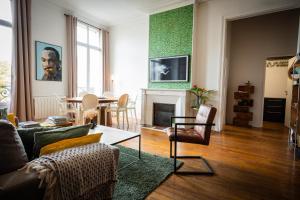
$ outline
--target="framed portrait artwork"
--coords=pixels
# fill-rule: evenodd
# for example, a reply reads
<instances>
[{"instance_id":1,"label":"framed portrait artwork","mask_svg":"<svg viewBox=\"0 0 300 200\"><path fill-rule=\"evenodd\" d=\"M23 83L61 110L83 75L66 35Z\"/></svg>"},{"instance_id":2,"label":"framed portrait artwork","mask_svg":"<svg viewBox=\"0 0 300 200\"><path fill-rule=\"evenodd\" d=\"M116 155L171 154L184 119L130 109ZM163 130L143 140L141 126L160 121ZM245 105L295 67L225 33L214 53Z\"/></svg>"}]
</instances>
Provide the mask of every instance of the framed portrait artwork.
<instances>
[{"instance_id":1,"label":"framed portrait artwork","mask_svg":"<svg viewBox=\"0 0 300 200\"><path fill-rule=\"evenodd\" d=\"M62 81L62 65L61 67L62 59L62 47L56 45L45 43L46 42L35 41L36 67L36 80L51 81Z\"/></svg>"}]
</instances>

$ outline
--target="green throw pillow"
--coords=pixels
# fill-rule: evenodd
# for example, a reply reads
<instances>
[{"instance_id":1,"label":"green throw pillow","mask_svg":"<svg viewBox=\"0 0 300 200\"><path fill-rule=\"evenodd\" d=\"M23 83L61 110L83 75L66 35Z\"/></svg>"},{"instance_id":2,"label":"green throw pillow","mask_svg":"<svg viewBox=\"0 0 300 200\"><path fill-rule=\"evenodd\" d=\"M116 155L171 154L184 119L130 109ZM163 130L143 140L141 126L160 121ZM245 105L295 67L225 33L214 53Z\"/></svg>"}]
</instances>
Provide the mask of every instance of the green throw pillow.
<instances>
[{"instance_id":1,"label":"green throw pillow","mask_svg":"<svg viewBox=\"0 0 300 200\"><path fill-rule=\"evenodd\" d=\"M28 159L29 160L33 159L33 155L34 139L34 133L36 132L47 131L52 130L57 128L53 127L35 127L33 128L18 128L17 131L23 143Z\"/></svg>"},{"instance_id":2,"label":"green throw pillow","mask_svg":"<svg viewBox=\"0 0 300 200\"><path fill-rule=\"evenodd\" d=\"M88 125L73 126L60 128L53 130L40 132L36 132L34 135L34 151L33 155L35 158L39 156L40 150L42 147L47 145L53 143L66 139L74 138L84 136L88 134L90 127L91 129L91 124L86 124Z\"/></svg>"},{"instance_id":3,"label":"green throw pillow","mask_svg":"<svg viewBox=\"0 0 300 200\"><path fill-rule=\"evenodd\" d=\"M7 119L7 108L0 108L0 119Z\"/></svg>"}]
</instances>

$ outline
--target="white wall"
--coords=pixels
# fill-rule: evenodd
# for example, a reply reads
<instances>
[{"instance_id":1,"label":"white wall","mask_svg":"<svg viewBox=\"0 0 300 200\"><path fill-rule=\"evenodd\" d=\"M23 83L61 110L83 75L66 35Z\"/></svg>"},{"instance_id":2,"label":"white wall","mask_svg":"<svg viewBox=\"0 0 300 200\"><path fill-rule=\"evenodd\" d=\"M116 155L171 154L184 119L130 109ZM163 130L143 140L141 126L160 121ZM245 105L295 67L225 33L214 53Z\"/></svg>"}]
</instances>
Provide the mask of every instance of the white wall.
<instances>
[{"instance_id":1,"label":"white wall","mask_svg":"<svg viewBox=\"0 0 300 200\"><path fill-rule=\"evenodd\" d=\"M110 28L110 53L111 69L111 73L114 77L113 86L113 90L114 94L119 95L123 93L127 93L131 96L134 96L138 92L139 96L137 104L138 117L140 116L141 100L141 88L146 88L148 81L148 50L149 20L147 16L145 17L131 22L129 23L116 26Z\"/></svg>"},{"instance_id":2,"label":"white wall","mask_svg":"<svg viewBox=\"0 0 300 200\"><path fill-rule=\"evenodd\" d=\"M220 91L216 97L215 104L218 110L217 115L217 129L221 130L224 120L220 118L226 110L226 95L222 92L227 90L224 87L226 84L221 77L225 74L226 70L223 66L229 58L224 56L225 38L224 40L226 24L225 20L260 14L300 6L299 0L229 0L225 1L208 1L199 4L199 10L198 15L199 25L197 31L199 35L199 38L197 42L198 54L197 66L198 66L196 78L195 83L203 87ZM229 77L225 78L225 80Z\"/></svg>"},{"instance_id":3,"label":"white wall","mask_svg":"<svg viewBox=\"0 0 300 200\"><path fill-rule=\"evenodd\" d=\"M32 83L33 97L40 96L51 96L55 94L60 95L67 95L67 88L68 84L67 77L67 58L66 43L66 23L64 13L64 9L55 5L44 0L32 0L32 79ZM36 80L35 61L35 41L40 41L60 46L62 47L62 82L52 81L40 81Z\"/></svg>"},{"instance_id":4,"label":"white wall","mask_svg":"<svg viewBox=\"0 0 300 200\"><path fill-rule=\"evenodd\" d=\"M273 66L275 67L266 67L265 76L265 82L264 93L264 97L275 98L286 98L287 87L287 83L288 75L287 77L288 72L288 68L287 66L283 67L279 67Z\"/></svg>"}]
</instances>

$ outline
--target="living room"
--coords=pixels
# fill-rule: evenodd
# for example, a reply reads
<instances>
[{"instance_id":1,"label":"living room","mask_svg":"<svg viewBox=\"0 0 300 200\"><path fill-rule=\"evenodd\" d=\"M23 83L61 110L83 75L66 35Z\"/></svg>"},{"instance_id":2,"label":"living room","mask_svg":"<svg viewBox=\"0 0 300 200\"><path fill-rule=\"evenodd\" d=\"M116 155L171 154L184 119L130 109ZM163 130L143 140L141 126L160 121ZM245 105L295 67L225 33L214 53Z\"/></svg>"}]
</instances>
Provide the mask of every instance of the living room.
<instances>
[{"instance_id":1,"label":"living room","mask_svg":"<svg viewBox=\"0 0 300 200\"><path fill-rule=\"evenodd\" d=\"M253 1L235 0L204 0L116 1L26 0L3 0L0 10L0 56L1 66L0 81L1 109L4 104L10 114L6 117L14 122L15 116L21 123L31 121L48 126L49 119L54 120L62 114L73 119L63 131L68 132L74 127L87 131L86 135L77 135L72 142L81 148L88 139L106 144L113 158L106 161L113 163L111 168L100 168L111 174L114 182L103 193L109 196L95 196L95 199L272 199L296 199L300 195L298 190L300 182L299 144L300 140L297 119L294 119L293 107L295 102L294 90L298 83L299 41L299 13L300 3L296 0L257 0ZM293 13L293 20L288 22L293 26L291 36L286 45L289 55L281 55L274 53L264 58L286 56L292 61L286 68L291 69L290 80L293 92L290 112L285 115L291 115L291 124L295 124L296 128L276 123L272 123L249 126L233 126L227 119L233 104L228 105L228 98L233 98L233 89L227 89L232 82L232 73L239 82L233 84L232 88L243 88L249 93L253 85L247 85L247 81L254 83L255 91L263 93L263 80L255 83L256 73L264 77L264 63L254 64L263 71L245 74L243 81L236 74L242 67L232 70L235 65L231 53L244 55L242 51L231 51L232 37L232 25L236 21L283 12ZM39 148L33 161L28 152L34 149L26 147L24 137L28 133L19 127L17 130L25 147L27 158L25 166L29 170L33 170L35 164L48 156L50 147L59 150L62 141L68 140L67 136L47 144L48 148ZM20 184L9 173L18 173L14 168L13 172L0 173L0 197L6 199L20 198L17 194L25 190L22 186L15 188L13 182ZM24 193L24 198L37 199L53 197L53 188L44 191L45 187L41 189L30 189L30 194ZM96 96L96 113L79 111L84 105L84 96L89 94ZM209 135L208 139L202 137L180 139L183 130L191 136L190 130ZM46 70L55 61L50 59L51 55L58 58L55 74ZM118 107L121 97L125 97L134 106ZM33 133L31 142L39 143L40 130ZM185 118L173 120L173 116L195 117L202 115L194 121ZM183 123L195 124L195 129L183 129ZM180 158L181 155L196 156L201 160ZM7 124L0 129L1 135L7 134ZM70 146L57 153L80 148L74 146ZM1 149L5 148L7 140L1 138ZM262 105L255 98L254 103L255 108ZM250 55L245 66L252 66ZM88 122L92 122L97 128L90 129ZM35 179L30 183L36 186L39 179ZM279 28L286 22L278 20ZM199 123L206 124L203 129L199 127ZM77 199L89 199L86 195ZM93 164L83 166L86 170ZM1 160L0 164L4 166L5 161ZM254 112L251 106L249 112Z\"/></svg>"}]
</instances>

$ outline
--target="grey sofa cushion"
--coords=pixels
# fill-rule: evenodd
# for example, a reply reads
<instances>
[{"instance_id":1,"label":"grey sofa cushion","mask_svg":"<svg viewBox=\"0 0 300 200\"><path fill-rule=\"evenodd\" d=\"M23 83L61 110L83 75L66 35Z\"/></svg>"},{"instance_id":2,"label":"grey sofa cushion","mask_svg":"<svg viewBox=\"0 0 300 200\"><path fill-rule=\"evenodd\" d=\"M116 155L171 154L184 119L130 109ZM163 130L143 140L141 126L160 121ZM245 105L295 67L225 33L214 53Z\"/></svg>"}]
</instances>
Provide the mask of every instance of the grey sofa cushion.
<instances>
[{"instance_id":1,"label":"grey sofa cushion","mask_svg":"<svg viewBox=\"0 0 300 200\"><path fill-rule=\"evenodd\" d=\"M0 175L6 173L13 171L24 166L27 162L28 161L26 153L22 142L14 126L9 122L5 120L0 120L0 152Z\"/></svg>"}]
</instances>

